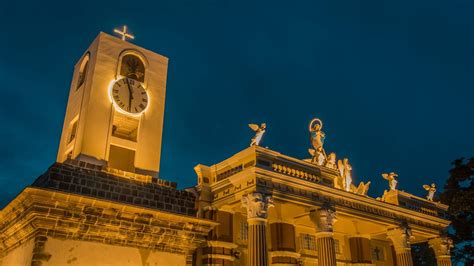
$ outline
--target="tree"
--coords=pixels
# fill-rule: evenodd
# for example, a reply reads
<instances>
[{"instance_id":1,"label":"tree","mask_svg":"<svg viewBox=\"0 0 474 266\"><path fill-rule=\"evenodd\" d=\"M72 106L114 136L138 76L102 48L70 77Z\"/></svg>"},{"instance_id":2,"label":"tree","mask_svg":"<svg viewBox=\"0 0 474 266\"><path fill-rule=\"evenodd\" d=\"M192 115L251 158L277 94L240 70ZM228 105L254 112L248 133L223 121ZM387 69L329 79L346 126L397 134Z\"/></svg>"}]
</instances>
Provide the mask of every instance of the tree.
<instances>
[{"instance_id":1,"label":"tree","mask_svg":"<svg viewBox=\"0 0 474 266\"><path fill-rule=\"evenodd\" d=\"M444 187L444 190L440 196L441 203L449 205L448 213L449 217L452 222L448 231L449 236L453 241L454 247L452 251L452 257L455 265L458 263L464 263L464 265L473 265L474 261L474 175L474 157L467 161L463 159L456 160L452 163L453 167L450 171L450 175Z\"/></svg>"},{"instance_id":2,"label":"tree","mask_svg":"<svg viewBox=\"0 0 474 266\"><path fill-rule=\"evenodd\" d=\"M411 251L414 264L414 265L421 266L436 266L436 258L433 249L431 249L427 241L422 243L420 243L411 245Z\"/></svg>"}]
</instances>

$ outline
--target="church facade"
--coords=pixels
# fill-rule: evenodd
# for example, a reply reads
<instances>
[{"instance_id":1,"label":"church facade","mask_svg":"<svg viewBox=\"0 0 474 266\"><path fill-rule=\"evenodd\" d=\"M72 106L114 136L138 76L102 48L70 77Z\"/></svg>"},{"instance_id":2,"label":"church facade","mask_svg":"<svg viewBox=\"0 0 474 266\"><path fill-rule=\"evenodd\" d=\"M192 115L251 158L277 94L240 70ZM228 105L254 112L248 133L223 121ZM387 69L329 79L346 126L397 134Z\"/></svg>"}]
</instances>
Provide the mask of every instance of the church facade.
<instances>
[{"instance_id":1,"label":"church facade","mask_svg":"<svg viewBox=\"0 0 474 266\"><path fill-rule=\"evenodd\" d=\"M351 166L348 159L337 160L335 153L326 154L322 120L314 119L308 127L311 140L310 159L297 159L259 146L267 125L250 125L256 133L249 147L212 166L198 165L194 168L197 176L197 186L183 190L178 189L176 184L160 178L161 142L163 123L168 59L162 56L126 41L129 36L124 28L121 39L101 32L75 66L61 138L56 162L0 211L0 265L147 265L246 265L251 266L288 265L413 265L410 244L428 242L437 258L438 265L450 265L450 240L444 236L449 223L446 217L447 206L433 200L435 185L427 186L428 196L423 198L397 189L397 173L382 174L390 185L381 198L366 196L371 183L352 184Z\"/></svg>"}]
</instances>

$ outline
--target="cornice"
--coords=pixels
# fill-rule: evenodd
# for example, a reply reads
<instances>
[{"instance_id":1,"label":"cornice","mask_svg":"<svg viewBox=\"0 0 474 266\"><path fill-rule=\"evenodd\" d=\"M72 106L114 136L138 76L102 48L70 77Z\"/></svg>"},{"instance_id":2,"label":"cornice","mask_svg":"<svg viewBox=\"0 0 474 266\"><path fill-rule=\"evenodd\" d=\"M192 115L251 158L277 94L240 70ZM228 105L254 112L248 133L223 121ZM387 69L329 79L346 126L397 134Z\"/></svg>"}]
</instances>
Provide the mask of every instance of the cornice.
<instances>
[{"instance_id":1,"label":"cornice","mask_svg":"<svg viewBox=\"0 0 474 266\"><path fill-rule=\"evenodd\" d=\"M448 226L450 222L449 220L418 212L388 203L380 201L370 197L360 195L329 187L319 184L300 179L285 176L266 170L260 168L256 170L256 175L257 179L262 178L270 181L273 183L283 184L287 186L290 185L294 188L313 193L320 194L323 198L319 197L319 199L310 201L307 203L319 203L330 200L335 203L337 208L345 205L339 204L343 201L354 203L363 204L368 207L375 207L383 211L390 211L393 213L399 213L411 218L415 217L436 223L439 223ZM308 197L294 195L296 202L300 202ZM262 181L257 181L257 186L264 188L268 188L266 184L262 184ZM278 200L278 194L279 192L272 189L273 195Z\"/></svg>"},{"instance_id":2,"label":"cornice","mask_svg":"<svg viewBox=\"0 0 474 266\"><path fill-rule=\"evenodd\" d=\"M78 195L39 188L27 187L8 205L0 213L0 253L4 253L38 235L42 235L55 238L99 242L107 244L153 249L176 253L186 253L203 243L207 234L217 223L209 220L140 207Z\"/></svg>"}]
</instances>

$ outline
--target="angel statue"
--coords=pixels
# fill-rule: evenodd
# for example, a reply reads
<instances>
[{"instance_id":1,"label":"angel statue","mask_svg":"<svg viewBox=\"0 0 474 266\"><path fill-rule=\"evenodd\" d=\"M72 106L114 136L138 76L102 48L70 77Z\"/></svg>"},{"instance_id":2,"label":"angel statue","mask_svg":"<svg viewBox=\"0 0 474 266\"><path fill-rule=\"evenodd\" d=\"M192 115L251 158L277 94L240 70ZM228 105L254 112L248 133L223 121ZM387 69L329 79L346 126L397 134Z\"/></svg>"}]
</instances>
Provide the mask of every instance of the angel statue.
<instances>
[{"instance_id":1,"label":"angel statue","mask_svg":"<svg viewBox=\"0 0 474 266\"><path fill-rule=\"evenodd\" d=\"M398 176L396 173L392 172L390 173L383 173L382 175L384 179L388 180L389 184L390 190L397 190L397 186L398 182L397 178Z\"/></svg>"},{"instance_id":2,"label":"angel statue","mask_svg":"<svg viewBox=\"0 0 474 266\"><path fill-rule=\"evenodd\" d=\"M341 160L338 160L338 167L340 174L342 178L343 189L346 191L350 192L351 191L352 177L351 170L352 172L352 167L349 163L349 162L348 158L344 158L341 162Z\"/></svg>"},{"instance_id":3,"label":"angel statue","mask_svg":"<svg viewBox=\"0 0 474 266\"><path fill-rule=\"evenodd\" d=\"M436 191L436 187L435 183L432 183L430 187L430 185L423 185L423 187L427 192L428 190L428 195L426 196L427 200L432 201L433 201L433 198Z\"/></svg>"},{"instance_id":4,"label":"angel statue","mask_svg":"<svg viewBox=\"0 0 474 266\"><path fill-rule=\"evenodd\" d=\"M331 152L328 157L327 160L326 164L325 166L332 169L336 169L337 168L336 163L336 154L333 152Z\"/></svg>"},{"instance_id":5,"label":"angel statue","mask_svg":"<svg viewBox=\"0 0 474 266\"><path fill-rule=\"evenodd\" d=\"M313 156L312 162L322 166L325 162L327 157L323 147L325 138L325 133L321 130L323 126L323 124L321 120L317 118L316 118L312 120L311 121L309 125L310 139L313 147L313 149L309 149L309 153Z\"/></svg>"},{"instance_id":6,"label":"angel statue","mask_svg":"<svg viewBox=\"0 0 474 266\"><path fill-rule=\"evenodd\" d=\"M266 123L262 123L259 127L257 124L249 124L249 126L252 130L256 132L254 137L251 139L251 143L250 146L259 146L266 129Z\"/></svg>"},{"instance_id":7,"label":"angel statue","mask_svg":"<svg viewBox=\"0 0 474 266\"><path fill-rule=\"evenodd\" d=\"M366 182L368 183L360 182L357 188L355 185L351 185L351 190L353 193L361 195L366 196L370 186L371 182L371 181Z\"/></svg>"}]
</instances>

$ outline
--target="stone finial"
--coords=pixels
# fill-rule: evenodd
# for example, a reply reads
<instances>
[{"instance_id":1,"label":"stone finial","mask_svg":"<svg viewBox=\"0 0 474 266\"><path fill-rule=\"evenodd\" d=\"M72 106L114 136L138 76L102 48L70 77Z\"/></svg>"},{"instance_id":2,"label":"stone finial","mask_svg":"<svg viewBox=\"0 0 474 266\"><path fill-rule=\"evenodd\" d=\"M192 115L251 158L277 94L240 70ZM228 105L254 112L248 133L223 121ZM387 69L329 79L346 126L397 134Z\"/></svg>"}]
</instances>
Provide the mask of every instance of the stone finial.
<instances>
[{"instance_id":1,"label":"stone finial","mask_svg":"<svg viewBox=\"0 0 474 266\"><path fill-rule=\"evenodd\" d=\"M268 195L264 195L258 192L253 192L242 196L241 202L243 207L247 209L247 218L250 219L257 218L266 219L268 215L268 208L274 207L272 196Z\"/></svg>"},{"instance_id":2,"label":"stone finial","mask_svg":"<svg viewBox=\"0 0 474 266\"><path fill-rule=\"evenodd\" d=\"M319 232L332 232L333 230L334 223L337 221L336 216L336 211L329 204L325 204L319 209L310 211L310 218L312 222L316 225L318 233Z\"/></svg>"}]
</instances>

